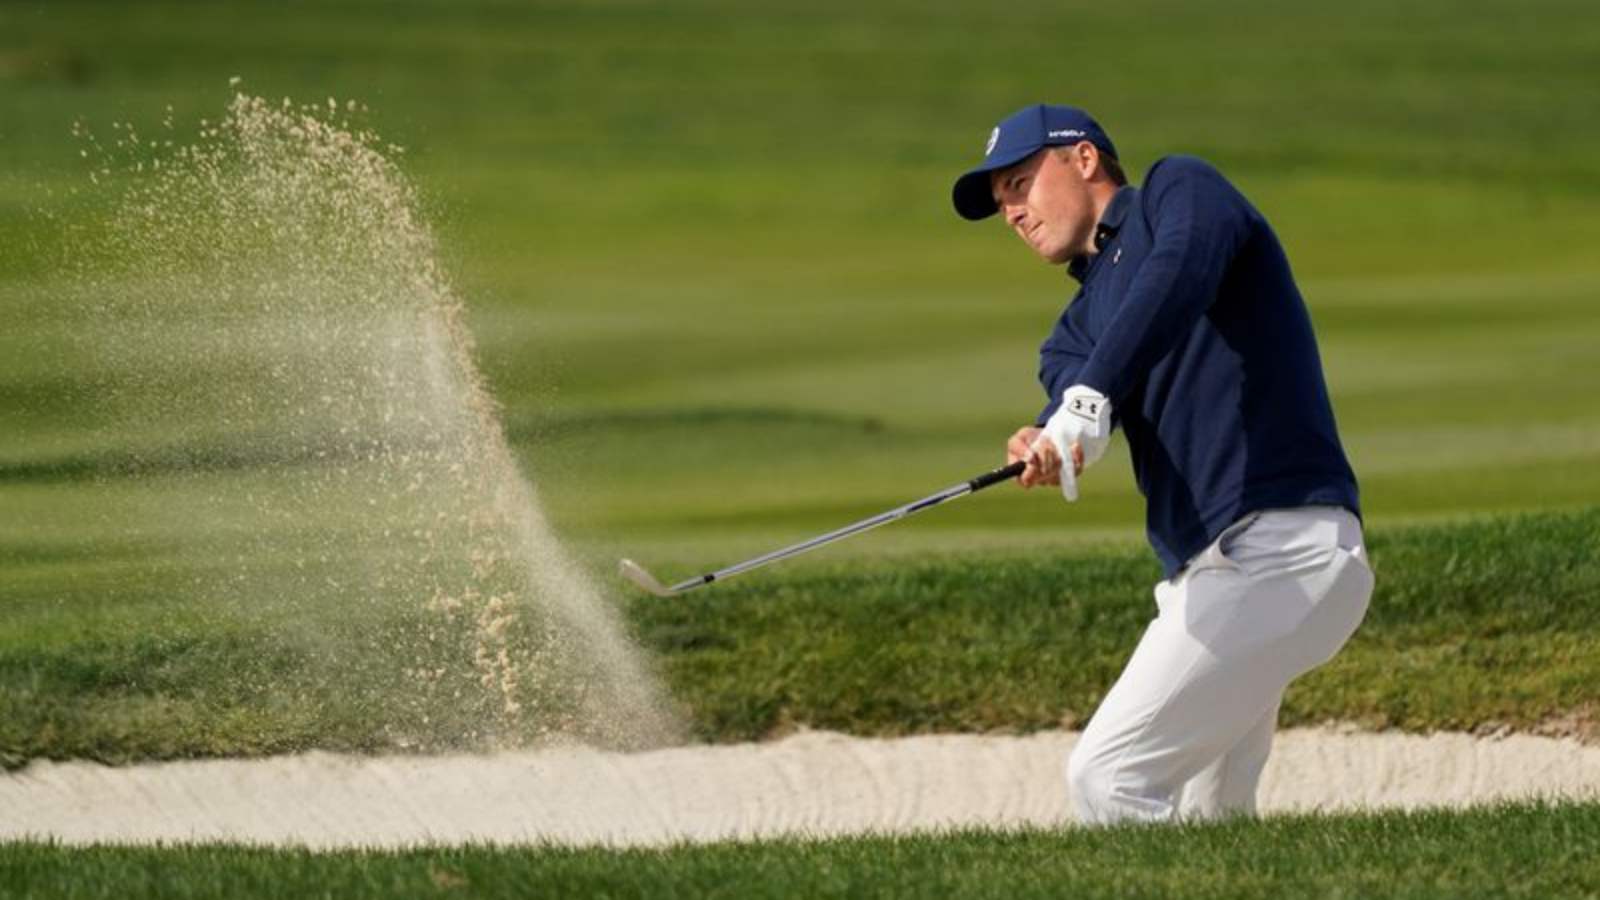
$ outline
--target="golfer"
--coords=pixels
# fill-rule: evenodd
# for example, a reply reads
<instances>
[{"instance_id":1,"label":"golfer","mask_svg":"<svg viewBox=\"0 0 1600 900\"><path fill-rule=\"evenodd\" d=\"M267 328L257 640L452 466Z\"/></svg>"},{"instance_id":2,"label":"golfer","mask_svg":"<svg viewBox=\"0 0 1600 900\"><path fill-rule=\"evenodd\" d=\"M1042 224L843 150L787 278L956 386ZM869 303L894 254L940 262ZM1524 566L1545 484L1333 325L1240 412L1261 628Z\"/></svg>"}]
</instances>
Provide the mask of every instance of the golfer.
<instances>
[{"instance_id":1,"label":"golfer","mask_svg":"<svg viewBox=\"0 0 1600 900\"><path fill-rule=\"evenodd\" d=\"M1067 106L1034 105L1005 118L989 135L982 164L961 176L952 190L956 211L970 221L1000 213L1007 227L1049 264L1064 264L1078 289L1041 348L1039 377L1049 399L1034 425L1019 429L1008 442L1008 462L1025 461L1021 485L1059 484L1067 501L1077 500L1081 473L1101 458L1116 427L1125 434L1137 483L1147 502L1147 536L1166 574L1154 591L1158 611L1072 752L1066 770L1073 804L1083 822L1156 821L1251 813L1284 690L1292 679L1332 658L1364 617L1373 584L1360 530L1357 484L1339 441L1311 323L1282 247L1264 216L1212 166L1194 157L1168 156L1151 166L1141 187L1128 186L1111 139L1085 111Z\"/></svg>"}]
</instances>

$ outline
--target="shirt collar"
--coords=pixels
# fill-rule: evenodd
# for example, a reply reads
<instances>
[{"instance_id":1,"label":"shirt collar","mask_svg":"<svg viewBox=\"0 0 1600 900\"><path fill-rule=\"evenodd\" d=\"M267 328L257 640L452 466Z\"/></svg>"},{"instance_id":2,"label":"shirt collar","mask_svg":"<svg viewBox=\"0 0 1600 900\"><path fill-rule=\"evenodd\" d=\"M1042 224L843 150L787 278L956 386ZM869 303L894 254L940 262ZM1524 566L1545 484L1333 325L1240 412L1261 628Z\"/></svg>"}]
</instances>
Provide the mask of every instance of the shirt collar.
<instances>
[{"instance_id":1,"label":"shirt collar","mask_svg":"<svg viewBox=\"0 0 1600 900\"><path fill-rule=\"evenodd\" d=\"M1137 189L1130 185L1121 186L1108 204L1095 228L1093 241L1097 252L1093 255L1087 254L1077 256L1069 261L1067 269L1069 275L1081 283L1086 277L1098 253L1116 236L1123 224L1135 199Z\"/></svg>"}]
</instances>

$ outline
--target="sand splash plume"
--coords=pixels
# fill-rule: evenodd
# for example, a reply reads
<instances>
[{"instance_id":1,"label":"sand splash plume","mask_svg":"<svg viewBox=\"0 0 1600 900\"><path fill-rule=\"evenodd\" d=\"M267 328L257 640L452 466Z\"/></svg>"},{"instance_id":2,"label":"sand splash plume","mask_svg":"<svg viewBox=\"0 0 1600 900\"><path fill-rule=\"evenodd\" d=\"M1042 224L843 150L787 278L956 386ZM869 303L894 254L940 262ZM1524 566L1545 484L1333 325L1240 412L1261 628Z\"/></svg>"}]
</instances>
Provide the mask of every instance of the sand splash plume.
<instances>
[{"instance_id":1,"label":"sand splash plume","mask_svg":"<svg viewBox=\"0 0 1600 900\"><path fill-rule=\"evenodd\" d=\"M375 136L348 126L351 106L277 104L239 94L219 123L203 123L199 140L178 148L123 131L121 161L96 173L97 190L117 192L110 224L76 240L81 281L96 317L115 326L97 333L98 404L124 462L117 480L141 484L112 514L150 546L176 546L169 601L182 616L205 616L235 640L231 713L248 719L253 705L285 704L308 710L303 746L487 748L561 737L626 748L656 743L672 734L671 718L610 606L558 544L506 443L496 409L475 368L471 339L410 185Z\"/></svg>"}]
</instances>

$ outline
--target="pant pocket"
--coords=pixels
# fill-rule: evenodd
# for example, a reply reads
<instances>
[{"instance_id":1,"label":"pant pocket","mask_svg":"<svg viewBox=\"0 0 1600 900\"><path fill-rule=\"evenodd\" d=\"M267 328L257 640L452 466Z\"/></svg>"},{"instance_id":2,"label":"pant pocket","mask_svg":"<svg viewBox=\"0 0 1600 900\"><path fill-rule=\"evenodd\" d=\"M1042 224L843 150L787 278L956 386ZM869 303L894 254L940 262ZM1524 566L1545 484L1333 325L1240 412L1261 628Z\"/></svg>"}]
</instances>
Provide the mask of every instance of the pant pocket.
<instances>
[{"instance_id":1,"label":"pant pocket","mask_svg":"<svg viewBox=\"0 0 1600 900\"><path fill-rule=\"evenodd\" d=\"M1260 513L1251 513L1225 528L1212 543L1190 560L1183 571L1185 577L1209 570L1241 571L1242 567L1231 557L1229 550L1235 543L1237 537L1247 531L1260 518Z\"/></svg>"}]
</instances>

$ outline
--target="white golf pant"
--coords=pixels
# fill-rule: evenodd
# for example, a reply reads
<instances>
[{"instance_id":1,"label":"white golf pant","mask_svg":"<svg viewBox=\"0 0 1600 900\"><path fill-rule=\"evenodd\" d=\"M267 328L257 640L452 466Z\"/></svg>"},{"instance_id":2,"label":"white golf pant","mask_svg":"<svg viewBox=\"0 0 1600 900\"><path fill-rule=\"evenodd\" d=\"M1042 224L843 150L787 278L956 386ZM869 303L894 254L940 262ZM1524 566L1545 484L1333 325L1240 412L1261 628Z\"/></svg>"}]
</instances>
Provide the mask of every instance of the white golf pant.
<instances>
[{"instance_id":1,"label":"white golf pant","mask_svg":"<svg viewBox=\"0 0 1600 900\"><path fill-rule=\"evenodd\" d=\"M1072 800L1081 822L1160 821L1254 812L1257 784L1269 753L1281 697L1290 680L1330 659L1349 638L1365 615L1373 583L1357 518L1348 511L1330 506L1256 512L1231 526L1172 578L1155 586L1158 616L1151 622L1118 680L1107 694L1070 755L1066 769Z\"/></svg>"}]
</instances>

